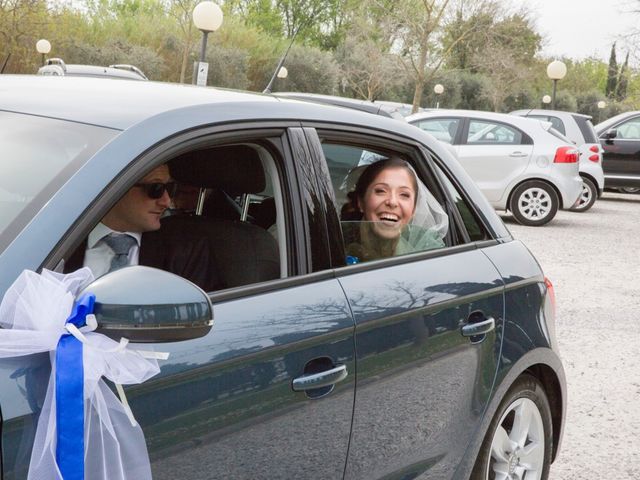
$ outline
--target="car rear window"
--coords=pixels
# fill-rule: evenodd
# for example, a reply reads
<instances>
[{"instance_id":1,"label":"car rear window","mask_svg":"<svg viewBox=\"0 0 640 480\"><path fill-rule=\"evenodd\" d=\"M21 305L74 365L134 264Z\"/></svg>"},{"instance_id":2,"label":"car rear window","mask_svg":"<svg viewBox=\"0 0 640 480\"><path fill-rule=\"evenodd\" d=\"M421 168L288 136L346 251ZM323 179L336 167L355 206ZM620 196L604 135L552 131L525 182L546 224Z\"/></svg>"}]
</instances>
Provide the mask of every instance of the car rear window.
<instances>
[{"instance_id":1,"label":"car rear window","mask_svg":"<svg viewBox=\"0 0 640 480\"><path fill-rule=\"evenodd\" d=\"M550 122L553 128L555 129L563 135L566 135L566 129L564 124L560 118L554 116L546 115L537 115L526 115L530 118L533 118Z\"/></svg>"},{"instance_id":2,"label":"car rear window","mask_svg":"<svg viewBox=\"0 0 640 480\"><path fill-rule=\"evenodd\" d=\"M586 143L598 143L597 136L596 136L594 127L591 121L587 118L573 115L573 116L583 136Z\"/></svg>"},{"instance_id":3,"label":"car rear window","mask_svg":"<svg viewBox=\"0 0 640 480\"><path fill-rule=\"evenodd\" d=\"M11 241L13 237L46 203L73 173L91 157L95 152L119 132L110 129L54 119L0 111L0 150L3 154L0 164L0 252Z\"/></svg>"}]
</instances>

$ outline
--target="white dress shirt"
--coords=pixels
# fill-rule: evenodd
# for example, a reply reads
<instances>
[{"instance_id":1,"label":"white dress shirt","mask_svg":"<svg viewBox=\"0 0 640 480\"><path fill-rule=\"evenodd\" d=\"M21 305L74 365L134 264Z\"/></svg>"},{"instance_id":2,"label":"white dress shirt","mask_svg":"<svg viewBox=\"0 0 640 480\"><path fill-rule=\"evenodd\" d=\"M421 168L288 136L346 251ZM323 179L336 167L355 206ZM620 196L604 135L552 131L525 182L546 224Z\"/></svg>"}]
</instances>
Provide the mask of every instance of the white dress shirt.
<instances>
[{"instance_id":1,"label":"white dress shirt","mask_svg":"<svg viewBox=\"0 0 640 480\"><path fill-rule=\"evenodd\" d=\"M94 229L89 234L87 241L87 247L84 258L84 265L90 268L96 278L100 277L108 272L110 268L111 262L115 255L112 249L102 241L104 237L112 233L125 233L131 236L137 241L136 245L132 246L128 253L129 265L138 265L139 261L139 252L141 241L141 233L135 232L117 232L111 229L102 223L98 223Z\"/></svg>"}]
</instances>

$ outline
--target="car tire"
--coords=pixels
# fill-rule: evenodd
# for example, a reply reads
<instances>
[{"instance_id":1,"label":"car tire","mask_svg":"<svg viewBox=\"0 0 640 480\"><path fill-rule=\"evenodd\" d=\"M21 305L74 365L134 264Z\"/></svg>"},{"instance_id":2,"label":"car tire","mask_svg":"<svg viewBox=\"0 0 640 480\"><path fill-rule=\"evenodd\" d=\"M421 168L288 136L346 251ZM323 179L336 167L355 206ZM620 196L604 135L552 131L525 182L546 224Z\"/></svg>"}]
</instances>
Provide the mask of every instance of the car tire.
<instances>
[{"instance_id":1,"label":"car tire","mask_svg":"<svg viewBox=\"0 0 640 480\"><path fill-rule=\"evenodd\" d=\"M547 480L550 470L553 440L553 430L550 406L545 392L538 379L526 374L518 378L509 390L497 411L492 421L479 453L470 480L492 480L497 478L531 480Z\"/></svg>"},{"instance_id":2,"label":"car tire","mask_svg":"<svg viewBox=\"0 0 640 480\"><path fill-rule=\"evenodd\" d=\"M519 223L529 226L541 226L552 220L555 216L559 207L559 201L558 196L554 189L549 185L541 181L527 181L518 186L513 192L510 199L509 209Z\"/></svg>"},{"instance_id":3,"label":"car tire","mask_svg":"<svg viewBox=\"0 0 640 480\"><path fill-rule=\"evenodd\" d=\"M594 204L597 198L598 194L597 188L593 182L589 179L585 177L582 177L583 183L582 193L581 194L579 203L575 206L570 209L571 211L580 213L585 212L591 208Z\"/></svg>"},{"instance_id":4,"label":"car tire","mask_svg":"<svg viewBox=\"0 0 640 480\"><path fill-rule=\"evenodd\" d=\"M637 193L639 190L640 192L640 187L620 187L619 190L622 193L630 193L628 194Z\"/></svg>"}]
</instances>

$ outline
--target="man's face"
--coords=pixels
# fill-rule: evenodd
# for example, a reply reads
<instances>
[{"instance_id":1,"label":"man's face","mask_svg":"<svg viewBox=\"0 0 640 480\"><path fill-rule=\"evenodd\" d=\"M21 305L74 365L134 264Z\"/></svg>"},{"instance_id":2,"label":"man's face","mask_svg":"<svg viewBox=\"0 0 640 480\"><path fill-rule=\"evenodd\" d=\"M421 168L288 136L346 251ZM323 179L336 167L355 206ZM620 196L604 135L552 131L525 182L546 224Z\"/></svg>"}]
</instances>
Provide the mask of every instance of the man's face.
<instances>
[{"instance_id":1,"label":"man's face","mask_svg":"<svg viewBox=\"0 0 640 480\"><path fill-rule=\"evenodd\" d=\"M171 200L166 190L159 199L151 199L140 186L134 186L123 196L105 216L102 221L105 225L114 230L122 232L127 231L140 233L160 229L160 219L164 211L170 206ZM143 184L152 183L166 183L171 180L168 165L160 165L138 182Z\"/></svg>"}]
</instances>

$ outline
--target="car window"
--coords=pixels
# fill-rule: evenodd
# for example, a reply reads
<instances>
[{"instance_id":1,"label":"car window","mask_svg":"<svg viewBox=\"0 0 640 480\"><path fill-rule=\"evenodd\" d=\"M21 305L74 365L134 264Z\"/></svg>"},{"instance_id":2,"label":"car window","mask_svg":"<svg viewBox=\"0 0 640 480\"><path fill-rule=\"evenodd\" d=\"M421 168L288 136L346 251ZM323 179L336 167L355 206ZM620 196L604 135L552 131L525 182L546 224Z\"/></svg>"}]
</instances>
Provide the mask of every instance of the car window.
<instances>
[{"instance_id":1,"label":"car window","mask_svg":"<svg viewBox=\"0 0 640 480\"><path fill-rule=\"evenodd\" d=\"M593 125L591 121L587 118L573 115L573 116L582 134L585 143L598 143L597 136Z\"/></svg>"},{"instance_id":2,"label":"car window","mask_svg":"<svg viewBox=\"0 0 640 480\"><path fill-rule=\"evenodd\" d=\"M460 119L456 118L437 118L433 119L425 119L412 123L432 135L437 139L452 144L455 137L458 127L460 123Z\"/></svg>"},{"instance_id":3,"label":"car window","mask_svg":"<svg viewBox=\"0 0 640 480\"><path fill-rule=\"evenodd\" d=\"M548 115L537 115L527 115L527 117L541 120L550 122L553 128L560 132L562 135L566 135L566 129L563 121L559 117Z\"/></svg>"},{"instance_id":4,"label":"car window","mask_svg":"<svg viewBox=\"0 0 640 480\"><path fill-rule=\"evenodd\" d=\"M634 118L621 124L616 127L617 133L616 139L640 139L640 118Z\"/></svg>"},{"instance_id":5,"label":"car window","mask_svg":"<svg viewBox=\"0 0 640 480\"><path fill-rule=\"evenodd\" d=\"M481 120L474 120L470 120L466 143L470 145L514 144L515 145L523 144L523 134L518 130L510 126L500 123Z\"/></svg>"},{"instance_id":6,"label":"car window","mask_svg":"<svg viewBox=\"0 0 640 480\"><path fill-rule=\"evenodd\" d=\"M138 245L132 244L127 251L129 265L138 264L159 268L184 277L208 292L213 292L281 278L287 275L287 262L282 191L278 166L280 159L273 151L258 143L242 143L207 147L181 154L147 172L114 205L102 219L98 219L84 242L69 257L65 270L71 271L84 265L90 267L97 277L114 270L111 256L117 252L109 238L116 232L133 233Z\"/></svg>"},{"instance_id":7,"label":"car window","mask_svg":"<svg viewBox=\"0 0 640 480\"><path fill-rule=\"evenodd\" d=\"M340 216L344 250L347 265L391 257L447 247L449 230L449 217L433 190L433 181L419 176L409 156L397 152L350 144L345 144L324 140L322 146L334 188L336 204L340 210Z\"/></svg>"},{"instance_id":8,"label":"car window","mask_svg":"<svg viewBox=\"0 0 640 480\"><path fill-rule=\"evenodd\" d=\"M0 143L3 147L3 160L0 164L0 240L8 233L8 228L13 221L20 218L27 222L31 217L27 212L38 212L62 184L101 147L119 132L109 129L48 118L5 112L0 112Z\"/></svg>"}]
</instances>

